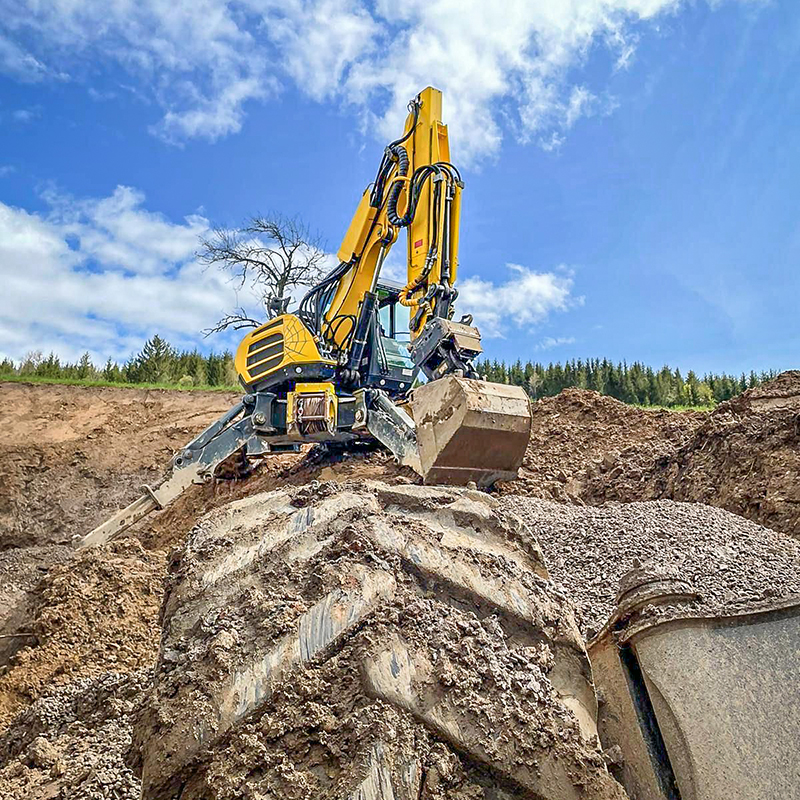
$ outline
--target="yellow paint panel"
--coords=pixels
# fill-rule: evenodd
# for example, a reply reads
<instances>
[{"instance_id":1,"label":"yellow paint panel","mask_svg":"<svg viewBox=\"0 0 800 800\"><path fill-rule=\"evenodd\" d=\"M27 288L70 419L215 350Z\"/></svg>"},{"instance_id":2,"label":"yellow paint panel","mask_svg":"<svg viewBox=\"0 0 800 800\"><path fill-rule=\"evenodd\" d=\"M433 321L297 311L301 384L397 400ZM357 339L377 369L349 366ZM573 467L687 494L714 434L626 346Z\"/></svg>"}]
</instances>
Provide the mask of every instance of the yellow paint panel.
<instances>
[{"instance_id":1,"label":"yellow paint panel","mask_svg":"<svg viewBox=\"0 0 800 800\"><path fill-rule=\"evenodd\" d=\"M235 366L238 374L247 386L263 380L278 370L295 365L314 363L335 364L332 360L322 357L312 335L297 316L290 314L284 314L249 333L240 342L235 358Z\"/></svg>"},{"instance_id":2,"label":"yellow paint panel","mask_svg":"<svg viewBox=\"0 0 800 800\"><path fill-rule=\"evenodd\" d=\"M363 249L373 221L378 210L370 205L370 190L368 189L363 194L356 212L347 231L337 254L340 261L347 263L352 259L353 255L359 256Z\"/></svg>"}]
</instances>

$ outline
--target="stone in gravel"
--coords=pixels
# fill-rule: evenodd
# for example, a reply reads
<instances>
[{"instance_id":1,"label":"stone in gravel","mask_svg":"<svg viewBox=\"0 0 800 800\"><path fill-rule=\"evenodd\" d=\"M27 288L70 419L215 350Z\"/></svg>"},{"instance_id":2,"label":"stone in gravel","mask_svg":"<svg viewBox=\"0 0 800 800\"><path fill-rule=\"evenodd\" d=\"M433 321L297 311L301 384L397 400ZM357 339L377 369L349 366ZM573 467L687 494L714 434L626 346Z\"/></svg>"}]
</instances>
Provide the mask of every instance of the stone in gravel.
<instances>
[{"instance_id":1,"label":"stone in gravel","mask_svg":"<svg viewBox=\"0 0 800 800\"><path fill-rule=\"evenodd\" d=\"M29 800L33 798L56 797L66 800L99 800L104 797L119 800L140 800L140 781L125 762L131 745L132 714L151 681L149 670L143 670L129 674L107 673L93 679L82 679L52 690L20 714L0 737L0 797L4 800Z\"/></svg>"}]
</instances>

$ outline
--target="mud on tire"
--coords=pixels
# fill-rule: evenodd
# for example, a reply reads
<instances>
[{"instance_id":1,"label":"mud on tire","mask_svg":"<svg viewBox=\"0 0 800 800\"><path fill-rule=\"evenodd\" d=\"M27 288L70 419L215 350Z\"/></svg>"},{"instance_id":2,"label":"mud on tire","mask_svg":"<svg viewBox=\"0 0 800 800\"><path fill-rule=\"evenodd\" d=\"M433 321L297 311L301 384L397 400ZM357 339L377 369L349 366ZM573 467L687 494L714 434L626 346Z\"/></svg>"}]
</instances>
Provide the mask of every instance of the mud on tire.
<instances>
[{"instance_id":1,"label":"mud on tire","mask_svg":"<svg viewBox=\"0 0 800 800\"><path fill-rule=\"evenodd\" d=\"M183 552L173 562L163 610L163 636L153 693L138 721L135 734L146 800L213 798L340 798L344 800L419 800L431 798L554 798L623 798L624 793L605 770L596 739L596 702L587 658L566 597L548 578L535 538L489 496L474 490L368 483L364 485L317 485L249 497L211 513L193 532Z\"/></svg>"}]
</instances>

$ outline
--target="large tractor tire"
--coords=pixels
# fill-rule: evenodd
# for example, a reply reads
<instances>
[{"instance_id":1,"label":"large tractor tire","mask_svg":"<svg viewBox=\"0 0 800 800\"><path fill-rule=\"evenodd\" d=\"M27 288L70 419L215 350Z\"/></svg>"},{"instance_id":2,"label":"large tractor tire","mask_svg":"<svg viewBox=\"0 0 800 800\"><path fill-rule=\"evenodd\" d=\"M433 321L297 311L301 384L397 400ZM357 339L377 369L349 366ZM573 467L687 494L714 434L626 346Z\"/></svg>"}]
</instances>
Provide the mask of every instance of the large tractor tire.
<instances>
[{"instance_id":1,"label":"large tractor tire","mask_svg":"<svg viewBox=\"0 0 800 800\"><path fill-rule=\"evenodd\" d=\"M549 579L535 538L490 495L465 489L369 483L360 485L316 485L252 496L213 512L196 527L181 555L175 558L163 608L163 638L153 692L137 723L135 742L141 761L144 800L256 798L263 800L462 800L526 798L577 800L626 797L605 769L596 734L596 700L586 653L566 597Z\"/></svg>"}]
</instances>

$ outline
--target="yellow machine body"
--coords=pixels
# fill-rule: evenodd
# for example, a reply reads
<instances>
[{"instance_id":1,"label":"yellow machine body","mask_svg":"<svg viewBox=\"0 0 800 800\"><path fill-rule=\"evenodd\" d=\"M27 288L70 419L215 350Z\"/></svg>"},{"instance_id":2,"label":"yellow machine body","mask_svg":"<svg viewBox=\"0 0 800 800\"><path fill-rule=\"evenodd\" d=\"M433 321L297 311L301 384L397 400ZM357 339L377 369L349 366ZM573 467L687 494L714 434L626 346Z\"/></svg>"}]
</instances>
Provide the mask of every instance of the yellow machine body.
<instances>
[{"instance_id":1,"label":"yellow machine body","mask_svg":"<svg viewBox=\"0 0 800 800\"><path fill-rule=\"evenodd\" d=\"M240 343L235 358L235 367L242 383L248 389L263 381L281 370L301 365L322 363L335 366L335 361L323 357L312 335L298 317L292 314L283 314L247 334Z\"/></svg>"},{"instance_id":2,"label":"yellow machine body","mask_svg":"<svg viewBox=\"0 0 800 800\"><path fill-rule=\"evenodd\" d=\"M531 419L524 389L480 381L472 363L481 351L479 333L468 316L454 322L462 181L458 169L451 163L447 128L442 121L442 95L430 86L412 100L402 136L387 145L373 184L364 192L338 252L340 263L305 294L295 313L283 313L247 333L237 348L234 365L245 392L242 400L174 455L164 481L85 536L83 545L108 541L155 509L165 507L190 485L208 480L222 462L238 452L246 459L296 449L305 441L347 446L368 437L383 444L400 463L417 471L425 481L486 484L515 476L528 443ZM407 276L403 287L380 281L381 268L402 227L407 233ZM430 381L411 392L419 371ZM408 308L407 323L398 306ZM410 343L402 340L408 328Z\"/></svg>"}]
</instances>

